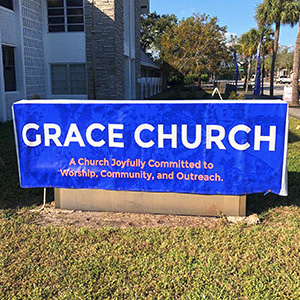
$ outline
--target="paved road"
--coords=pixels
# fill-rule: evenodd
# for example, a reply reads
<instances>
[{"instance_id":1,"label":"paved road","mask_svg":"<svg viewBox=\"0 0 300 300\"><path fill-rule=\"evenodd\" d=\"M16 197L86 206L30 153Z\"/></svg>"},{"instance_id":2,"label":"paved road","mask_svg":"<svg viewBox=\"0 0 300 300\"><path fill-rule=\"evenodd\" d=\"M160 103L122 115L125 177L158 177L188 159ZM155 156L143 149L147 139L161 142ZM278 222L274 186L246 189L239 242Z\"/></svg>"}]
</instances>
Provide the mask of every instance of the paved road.
<instances>
[{"instance_id":1,"label":"paved road","mask_svg":"<svg viewBox=\"0 0 300 300\"><path fill-rule=\"evenodd\" d=\"M284 98L283 97L284 89L284 85L282 84L274 84L274 96L276 96L280 99ZM269 88L270 88L270 84L269 83L265 83L264 86L264 95L270 95Z\"/></svg>"},{"instance_id":2,"label":"paved road","mask_svg":"<svg viewBox=\"0 0 300 300\"><path fill-rule=\"evenodd\" d=\"M274 96L278 97L278 99L282 99L284 90L284 85L282 84L274 84ZM269 94L269 90L270 84L267 82L265 82L264 85L264 95L268 96ZM252 91L248 91L250 92L247 94L248 97L252 99L253 98L253 94L254 84L252 81L250 84L252 87ZM202 84L203 89L204 88L213 88L213 85L211 84L205 84L206 83ZM239 81L238 84L238 89L243 89L243 85L244 85L243 81ZM231 84L235 84L235 82L233 81L227 81L225 80L223 81Z\"/></svg>"},{"instance_id":3,"label":"paved road","mask_svg":"<svg viewBox=\"0 0 300 300\"><path fill-rule=\"evenodd\" d=\"M300 107L290 107L289 110L289 115L294 117L298 119L300 119Z\"/></svg>"},{"instance_id":4,"label":"paved road","mask_svg":"<svg viewBox=\"0 0 300 300\"><path fill-rule=\"evenodd\" d=\"M283 84L274 84L274 96L277 98L283 100L284 86ZM300 107L289 107L289 115L294 117L300 119ZM269 90L270 84L268 83L264 83L264 95L268 96L269 94ZM246 98L253 99L253 91L252 91L247 94L246 93ZM239 88L241 88L241 90L243 86L243 82L240 81L238 84ZM252 84L253 86L253 83Z\"/></svg>"},{"instance_id":5,"label":"paved road","mask_svg":"<svg viewBox=\"0 0 300 300\"><path fill-rule=\"evenodd\" d=\"M277 97L279 98L277 99L283 99L284 85L280 84L275 84L274 87L274 96ZM294 117L300 119L300 107L289 107L289 115ZM266 83L264 89L264 93L265 95L269 95L269 83Z\"/></svg>"},{"instance_id":6,"label":"paved road","mask_svg":"<svg viewBox=\"0 0 300 300\"><path fill-rule=\"evenodd\" d=\"M274 84L274 96L277 98L283 100L284 86L283 84ZM294 117L300 119L300 107L290 107L289 110L289 114ZM268 96L269 94L269 90L270 84L268 83L264 83L264 95ZM245 95L247 97L245 98L253 99L253 91L250 91L249 93ZM238 87L242 89L243 85L243 83L241 80L238 84Z\"/></svg>"}]
</instances>

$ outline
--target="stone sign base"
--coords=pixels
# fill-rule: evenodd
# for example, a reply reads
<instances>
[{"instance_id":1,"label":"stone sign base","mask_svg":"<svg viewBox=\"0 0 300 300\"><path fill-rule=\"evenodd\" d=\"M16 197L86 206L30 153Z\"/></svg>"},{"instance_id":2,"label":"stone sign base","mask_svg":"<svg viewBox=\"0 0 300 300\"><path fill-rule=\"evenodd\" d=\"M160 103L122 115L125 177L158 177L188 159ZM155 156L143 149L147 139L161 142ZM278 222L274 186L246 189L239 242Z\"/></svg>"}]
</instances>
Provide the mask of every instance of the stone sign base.
<instances>
[{"instance_id":1,"label":"stone sign base","mask_svg":"<svg viewBox=\"0 0 300 300\"><path fill-rule=\"evenodd\" d=\"M217 216L221 214L229 216L246 216L246 196L214 195L185 194L181 193L165 193L143 192L121 191L94 190L86 189L61 189L55 188L55 204L56 208L64 209L77 210L103 211L118 212L149 213L167 214L190 215Z\"/></svg>"}]
</instances>

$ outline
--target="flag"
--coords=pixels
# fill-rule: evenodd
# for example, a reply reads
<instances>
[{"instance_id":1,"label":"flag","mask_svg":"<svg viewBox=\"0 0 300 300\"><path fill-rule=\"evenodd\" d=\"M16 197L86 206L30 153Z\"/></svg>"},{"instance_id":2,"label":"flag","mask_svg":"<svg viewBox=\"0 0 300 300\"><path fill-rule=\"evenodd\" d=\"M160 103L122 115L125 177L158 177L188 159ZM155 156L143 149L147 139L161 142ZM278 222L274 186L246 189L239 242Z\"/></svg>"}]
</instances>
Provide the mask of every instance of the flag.
<instances>
[{"instance_id":1,"label":"flag","mask_svg":"<svg viewBox=\"0 0 300 300\"><path fill-rule=\"evenodd\" d=\"M261 50L261 46L263 35L264 34L262 34L258 47L256 56L257 62L256 74L255 81L254 96L260 96L261 90L261 83L260 85L261 79L261 58L260 54Z\"/></svg>"},{"instance_id":2,"label":"flag","mask_svg":"<svg viewBox=\"0 0 300 300\"><path fill-rule=\"evenodd\" d=\"M234 51L235 67L236 69L235 80L235 84L236 94L237 92L237 87L239 75L239 69L237 59L237 54L235 49Z\"/></svg>"}]
</instances>

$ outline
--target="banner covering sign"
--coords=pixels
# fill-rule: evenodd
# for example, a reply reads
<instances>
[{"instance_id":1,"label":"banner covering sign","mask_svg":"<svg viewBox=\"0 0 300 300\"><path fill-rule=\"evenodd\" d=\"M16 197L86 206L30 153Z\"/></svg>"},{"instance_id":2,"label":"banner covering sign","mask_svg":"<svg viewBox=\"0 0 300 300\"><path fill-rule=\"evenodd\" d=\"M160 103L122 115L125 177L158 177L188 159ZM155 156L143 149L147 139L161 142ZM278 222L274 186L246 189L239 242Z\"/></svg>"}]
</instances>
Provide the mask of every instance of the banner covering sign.
<instances>
[{"instance_id":1,"label":"banner covering sign","mask_svg":"<svg viewBox=\"0 0 300 300\"><path fill-rule=\"evenodd\" d=\"M29 101L24 100L13 104L14 121L21 187L32 187L80 188L137 191L240 195L268 191L287 196L287 175L286 166L288 119L287 103L280 101L172 101L96 101L46 100Z\"/></svg>"}]
</instances>

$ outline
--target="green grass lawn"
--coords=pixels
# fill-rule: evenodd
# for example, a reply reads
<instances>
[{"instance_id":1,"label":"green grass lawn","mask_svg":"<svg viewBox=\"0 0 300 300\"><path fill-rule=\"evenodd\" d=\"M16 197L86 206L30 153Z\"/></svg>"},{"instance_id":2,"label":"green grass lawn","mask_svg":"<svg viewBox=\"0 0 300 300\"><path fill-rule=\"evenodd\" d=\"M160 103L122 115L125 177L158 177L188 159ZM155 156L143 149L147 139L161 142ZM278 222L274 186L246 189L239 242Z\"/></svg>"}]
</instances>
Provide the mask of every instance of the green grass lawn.
<instances>
[{"instance_id":1,"label":"green grass lawn","mask_svg":"<svg viewBox=\"0 0 300 300\"><path fill-rule=\"evenodd\" d=\"M0 299L151 299L300 299L300 130L296 130L299 121L291 117L288 158L289 180L289 197L253 195L248 198L247 207L248 214L257 212L262 221L258 226L248 226L244 224L231 225L227 223L225 218L220 218L219 225L213 228L193 228L119 229L109 228L93 229L68 227L36 226L31 221L38 216L28 213L29 207L42 203L42 189L19 189L12 129L12 123L0 124L0 295Z\"/></svg>"}]
</instances>

